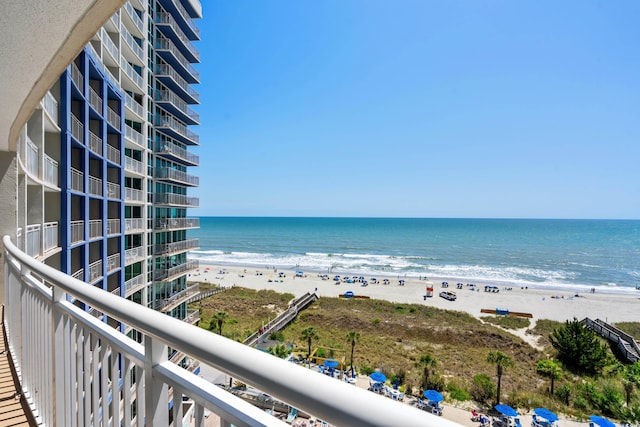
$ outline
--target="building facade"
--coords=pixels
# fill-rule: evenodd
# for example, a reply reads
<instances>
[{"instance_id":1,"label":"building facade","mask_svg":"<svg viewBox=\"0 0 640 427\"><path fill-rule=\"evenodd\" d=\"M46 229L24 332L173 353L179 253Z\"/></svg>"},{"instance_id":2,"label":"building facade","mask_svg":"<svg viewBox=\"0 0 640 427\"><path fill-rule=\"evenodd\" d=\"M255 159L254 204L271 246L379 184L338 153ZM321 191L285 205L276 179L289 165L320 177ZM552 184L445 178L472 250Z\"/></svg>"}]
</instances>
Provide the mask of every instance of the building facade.
<instances>
[{"instance_id":1,"label":"building facade","mask_svg":"<svg viewBox=\"0 0 640 427\"><path fill-rule=\"evenodd\" d=\"M189 195L189 190L199 185L199 178L189 172L191 168L199 165L199 157L190 150L199 144L199 136L192 129L201 119L191 106L200 102L196 86L201 79L194 65L201 59L195 44L201 37L195 21L203 14L198 0L128 0L94 35L33 112L20 135L18 144L17 241L20 248L49 265L94 286L190 323L197 321L197 313L188 313L186 301L198 290L187 286L187 277L197 266L197 261L187 260L187 252L198 247L197 239L188 239L188 230L199 227L199 220L188 216L188 209L198 207L198 199ZM136 331L103 316L100 312L78 302L83 308L139 341Z\"/></svg>"}]
</instances>

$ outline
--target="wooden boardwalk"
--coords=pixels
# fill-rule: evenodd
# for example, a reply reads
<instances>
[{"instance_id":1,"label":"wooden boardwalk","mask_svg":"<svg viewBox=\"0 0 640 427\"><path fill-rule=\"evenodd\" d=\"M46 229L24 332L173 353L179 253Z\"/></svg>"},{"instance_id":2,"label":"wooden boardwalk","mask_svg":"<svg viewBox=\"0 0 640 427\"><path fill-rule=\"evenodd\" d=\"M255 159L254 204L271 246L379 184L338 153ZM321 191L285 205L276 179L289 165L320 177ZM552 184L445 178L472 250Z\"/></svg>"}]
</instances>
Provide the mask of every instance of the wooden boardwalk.
<instances>
[{"instance_id":1,"label":"wooden boardwalk","mask_svg":"<svg viewBox=\"0 0 640 427\"><path fill-rule=\"evenodd\" d=\"M599 319L593 320L589 318L586 318L581 321L585 326L610 341L616 344L622 356L627 363L634 363L640 360L640 347L633 337L617 328Z\"/></svg>"},{"instance_id":2,"label":"wooden boardwalk","mask_svg":"<svg viewBox=\"0 0 640 427\"><path fill-rule=\"evenodd\" d=\"M0 350L0 427L11 426L36 426L25 398L19 392L20 388L13 367L7 347L4 325L3 323L1 329Z\"/></svg>"}]
</instances>

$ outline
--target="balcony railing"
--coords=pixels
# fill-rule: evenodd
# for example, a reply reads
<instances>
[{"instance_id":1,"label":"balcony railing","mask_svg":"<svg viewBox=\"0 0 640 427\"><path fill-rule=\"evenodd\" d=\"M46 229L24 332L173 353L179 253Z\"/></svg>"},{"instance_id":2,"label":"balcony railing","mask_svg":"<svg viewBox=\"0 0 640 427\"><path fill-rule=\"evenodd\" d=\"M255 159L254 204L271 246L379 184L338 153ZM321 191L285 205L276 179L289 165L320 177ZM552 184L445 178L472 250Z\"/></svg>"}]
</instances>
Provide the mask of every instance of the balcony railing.
<instances>
[{"instance_id":1,"label":"balcony railing","mask_svg":"<svg viewBox=\"0 0 640 427\"><path fill-rule=\"evenodd\" d=\"M58 102L51 93L49 90L45 95L43 104L45 110L56 124L58 123Z\"/></svg>"},{"instance_id":2,"label":"balcony railing","mask_svg":"<svg viewBox=\"0 0 640 427\"><path fill-rule=\"evenodd\" d=\"M90 264L89 265L89 274L88 283L91 283L103 276L102 270L103 266L103 263L102 259L94 261Z\"/></svg>"},{"instance_id":3,"label":"balcony railing","mask_svg":"<svg viewBox=\"0 0 640 427\"><path fill-rule=\"evenodd\" d=\"M84 84L84 78L75 62L72 62L70 66L71 66L71 78L81 93L83 92Z\"/></svg>"},{"instance_id":4,"label":"balcony railing","mask_svg":"<svg viewBox=\"0 0 640 427\"><path fill-rule=\"evenodd\" d=\"M168 13L163 11L156 12L156 24L162 24L169 25L180 41L188 51L195 63L200 61L200 56L199 52L193 44L184 33L175 20L172 15Z\"/></svg>"},{"instance_id":5,"label":"balcony railing","mask_svg":"<svg viewBox=\"0 0 640 427\"><path fill-rule=\"evenodd\" d=\"M101 156L103 152L102 147L102 139L91 131L89 131L88 146L89 148L97 154Z\"/></svg>"},{"instance_id":6,"label":"balcony railing","mask_svg":"<svg viewBox=\"0 0 640 427\"><path fill-rule=\"evenodd\" d=\"M161 130L164 128L166 128L177 133L176 138L180 139L184 139L183 143L190 144L199 144L199 135L192 131L188 129L186 125L174 117L170 115L159 115L159 114L155 116L155 120L154 124Z\"/></svg>"},{"instance_id":7,"label":"balcony railing","mask_svg":"<svg viewBox=\"0 0 640 427\"><path fill-rule=\"evenodd\" d=\"M118 183L107 182L107 193L109 198L115 199L119 199L121 197L120 195L121 187Z\"/></svg>"},{"instance_id":8,"label":"balcony railing","mask_svg":"<svg viewBox=\"0 0 640 427\"><path fill-rule=\"evenodd\" d=\"M143 119L145 119L144 109L142 105L141 105L132 98L129 94L125 92L125 106L129 108L131 110L138 116Z\"/></svg>"},{"instance_id":9,"label":"balcony railing","mask_svg":"<svg viewBox=\"0 0 640 427\"><path fill-rule=\"evenodd\" d=\"M90 103L97 112L102 115L103 111L103 103L102 99L96 91L90 86L89 89L89 101Z\"/></svg>"},{"instance_id":10,"label":"balcony railing","mask_svg":"<svg viewBox=\"0 0 640 427\"><path fill-rule=\"evenodd\" d=\"M199 247L199 239L191 239L178 242L162 244L155 244L155 255L161 255L188 251Z\"/></svg>"},{"instance_id":11,"label":"balcony railing","mask_svg":"<svg viewBox=\"0 0 640 427\"><path fill-rule=\"evenodd\" d=\"M98 178L91 176L89 176L89 194L99 196L103 196L102 180Z\"/></svg>"},{"instance_id":12,"label":"balcony railing","mask_svg":"<svg viewBox=\"0 0 640 427\"><path fill-rule=\"evenodd\" d=\"M125 297L126 297L142 288L146 285L145 275L142 274L126 281L125 284Z\"/></svg>"},{"instance_id":13,"label":"balcony railing","mask_svg":"<svg viewBox=\"0 0 640 427\"><path fill-rule=\"evenodd\" d=\"M199 207L199 198L186 196L186 195L167 193L156 193L154 196L154 200L156 204L163 205L176 206L195 207Z\"/></svg>"},{"instance_id":14,"label":"balcony railing","mask_svg":"<svg viewBox=\"0 0 640 427\"><path fill-rule=\"evenodd\" d=\"M36 144L32 142L30 138L27 135L26 141L27 143L25 148L26 152L26 168L28 173L35 178L39 178L39 150Z\"/></svg>"},{"instance_id":15,"label":"balcony railing","mask_svg":"<svg viewBox=\"0 0 640 427\"><path fill-rule=\"evenodd\" d=\"M44 251L45 253L58 247L59 246L58 235L58 222L50 222L44 224Z\"/></svg>"},{"instance_id":16,"label":"balcony railing","mask_svg":"<svg viewBox=\"0 0 640 427\"><path fill-rule=\"evenodd\" d=\"M200 30L188 13L179 0L171 0L174 5L178 11L180 16L192 32L198 40L200 37Z\"/></svg>"},{"instance_id":17,"label":"balcony railing","mask_svg":"<svg viewBox=\"0 0 640 427\"><path fill-rule=\"evenodd\" d=\"M113 163L120 164L121 162L121 154L120 150L113 146L109 144L107 144L107 159L113 162Z\"/></svg>"},{"instance_id":18,"label":"balcony railing","mask_svg":"<svg viewBox=\"0 0 640 427\"><path fill-rule=\"evenodd\" d=\"M120 28L120 32L126 44L131 50L139 61L144 65L144 52L141 46L137 44L135 40L122 22Z\"/></svg>"},{"instance_id":19,"label":"balcony railing","mask_svg":"<svg viewBox=\"0 0 640 427\"><path fill-rule=\"evenodd\" d=\"M120 256L119 252L111 255L110 254L107 258L107 272L111 272L119 268L120 268Z\"/></svg>"},{"instance_id":20,"label":"balcony railing","mask_svg":"<svg viewBox=\"0 0 640 427\"><path fill-rule=\"evenodd\" d=\"M129 2L125 2L124 8L126 11L131 20L142 35L144 35L145 34L143 22L133 7Z\"/></svg>"},{"instance_id":21,"label":"balcony railing","mask_svg":"<svg viewBox=\"0 0 640 427\"><path fill-rule=\"evenodd\" d=\"M183 321L190 324L193 324L200 320L199 310L190 310L192 311L188 311L186 316Z\"/></svg>"},{"instance_id":22,"label":"balcony railing","mask_svg":"<svg viewBox=\"0 0 640 427\"><path fill-rule=\"evenodd\" d=\"M120 120L121 122L121 118L119 114L114 111L110 108L107 108L107 119L108 123L112 125L115 129L120 130L121 125Z\"/></svg>"},{"instance_id":23,"label":"balcony railing","mask_svg":"<svg viewBox=\"0 0 640 427\"><path fill-rule=\"evenodd\" d=\"M194 175L187 174L187 173L182 171L170 168L166 168L160 167L155 169L155 178L161 180L166 180L178 182L186 185L197 186L199 185L199 177Z\"/></svg>"},{"instance_id":24,"label":"balcony railing","mask_svg":"<svg viewBox=\"0 0 640 427\"><path fill-rule=\"evenodd\" d=\"M34 224L26 226L26 252L29 256L34 257L41 255L41 224Z\"/></svg>"},{"instance_id":25,"label":"balcony railing","mask_svg":"<svg viewBox=\"0 0 640 427\"><path fill-rule=\"evenodd\" d=\"M190 228L197 228L200 226L200 222L199 218L156 218L154 225L154 229L159 230L183 229Z\"/></svg>"},{"instance_id":26,"label":"balcony railing","mask_svg":"<svg viewBox=\"0 0 640 427\"><path fill-rule=\"evenodd\" d=\"M156 153L162 155L170 155L176 157L189 163L195 166L200 164L199 155L192 153L176 144L167 141L163 141L156 144Z\"/></svg>"},{"instance_id":27,"label":"balcony railing","mask_svg":"<svg viewBox=\"0 0 640 427\"><path fill-rule=\"evenodd\" d=\"M190 124L195 125L200 123L200 115L190 108L186 102L172 91L167 89L159 89L155 91L155 100L161 103L164 102L172 104L177 111L177 115L181 115L183 120Z\"/></svg>"},{"instance_id":28,"label":"balcony railing","mask_svg":"<svg viewBox=\"0 0 640 427\"><path fill-rule=\"evenodd\" d=\"M107 222L107 233L108 235L112 235L119 234L120 232L120 223L121 223L120 219L108 219Z\"/></svg>"},{"instance_id":29,"label":"balcony railing","mask_svg":"<svg viewBox=\"0 0 640 427\"><path fill-rule=\"evenodd\" d=\"M75 220L70 222L70 236L71 244L73 244L84 240L84 221L80 220Z\"/></svg>"},{"instance_id":30,"label":"balcony railing","mask_svg":"<svg viewBox=\"0 0 640 427\"><path fill-rule=\"evenodd\" d=\"M55 186L59 186L59 176L58 174L59 170L58 163L45 153L44 156L44 169L43 180L48 184Z\"/></svg>"},{"instance_id":31,"label":"balcony railing","mask_svg":"<svg viewBox=\"0 0 640 427\"><path fill-rule=\"evenodd\" d=\"M144 149L145 148L146 148L144 141L144 136L139 132L127 125L125 125L125 137L133 143Z\"/></svg>"},{"instance_id":32,"label":"balcony railing","mask_svg":"<svg viewBox=\"0 0 640 427\"><path fill-rule=\"evenodd\" d=\"M154 309L158 310L162 310L166 311L178 305L190 297L199 293L199 289L197 285L193 286L190 286L183 290L176 293L165 299L159 300L154 301Z\"/></svg>"},{"instance_id":33,"label":"balcony railing","mask_svg":"<svg viewBox=\"0 0 640 427\"><path fill-rule=\"evenodd\" d=\"M145 168L143 163L130 157L126 156L125 157L125 170L128 171L140 174L144 174L145 172Z\"/></svg>"},{"instance_id":34,"label":"balcony railing","mask_svg":"<svg viewBox=\"0 0 640 427\"><path fill-rule=\"evenodd\" d=\"M102 229L102 225L103 223L101 219L96 219L94 220L90 220L89 223L89 235L90 239L99 238L97 237L102 237L103 233Z\"/></svg>"},{"instance_id":35,"label":"balcony railing","mask_svg":"<svg viewBox=\"0 0 640 427\"><path fill-rule=\"evenodd\" d=\"M156 68L157 77L161 77L165 76L170 78L180 89L185 95L193 100L192 104L193 103L198 103L200 99L198 92L194 88L190 86L188 82L175 71L172 67L167 64L159 64Z\"/></svg>"},{"instance_id":36,"label":"balcony railing","mask_svg":"<svg viewBox=\"0 0 640 427\"><path fill-rule=\"evenodd\" d=\"M126 187L125 188L125 201L128 202L144 202L145 200L145 196L143 191L142 190Z\"/></svg>"},{"instance_id":37,"label":"balcony railing","mask_svg":"<svg viewBox=\"0 0 640 427\"><path fill-rule=\"evenodd\" d=\"M132 65L128 63L124 57L120 57L120 65L123 70L128 77L134 82L139 89L140 89L141 93L144 93L144 81L142 76L135 71Z\"/></svg>"},{"instance_id":38,"label":"balcony railing","mask_svg":"<svg viewBox=\"0 0 640 427\"><path fill-rule=\"evenodd\" d=\"M142 218L126 218L125 221L125 232L144 231L146 230L145 224L145 220Z\"/></svg>"},{"instance_id":39,"label":"balcony railing","mask_svg":"<svg viewBox=\"0 0 640 427\"><path fill-rule=\"evenodd\" d=\"M113 58L116 63L118 63L120 57L119 52L117 47L106 31L105 32L104 27L101 31L101 36L100 38L104 46L109 53Z\"/></svg>"},{"instance_id":40,"label":"balcony railing","mask_svg":"<svg viewBox=\"0 0 640 427\"><path fill-rule=\"evenodd\" d=\"M72 134L80 143L84 143L83 132L84 134L84 126L80 120L73 114L71 114L71 128Z\"/></svg>"},{"instance_id":41,"label":"balcony railing","mask_svg":"<svg viewBox=\"0 0 640 427\"><path fill-rule=\"evenodd\" d=\"M84 177L84 173L74 168L70 168L71 170L71 189L75 191L82 192L84 187L83 185Z\"/></svg>"},{"instance_id":42,"label":"balcony railing","mask_svg":"<svg viewBox=\"0 0 640 427\"><path fill-rule=\"evenodd\" d=\"M179 67L185 71L186 80L192 83L198 83L200 79L200 74L189 62L174 44L171 40L161 35L160 37L156 39L155 48L156 46L156 52L161 51L167 51L174 57ZM169 61L166 58L165 61Z\"/></svg>"},{"instance_id":43,"label":"balcony railing","mask_svg":"<svg viewBox=\"0 0 640 427\"><path fill-rule=\"evenodd\" d=\"M161 269L154 269L154 281L162 281L185 273L191 270L194 270L198 268L199 264L198 260L190 260L183 264L177 265L169 268Z\"/></svg>"},{"instance_id":44,"label":"balcony railing","mask_svg":"<svg viewBox=\"0 0 640 427\"><path fill-rule=\"evenodd\" d=\"M125 250L125 265L129 265L144 259L146 258L146 254L143 246L133 248Z\"/></svg>"},{"instance_id":45,"label":"balcony railing","mask_svg":"<svg viewBox=\"0 0 640 427\"><path fill-rule=\"evenodd\" d=\"M460 427L455 423L285 361L86 284L33 259L17 248L8 236L3 238L5 253L4 261L5 323L8 343L23 391L30 396L29 405L40 416L42 425L97 425L108 419L112 425L144 425L142 416L148 425L169 426L169 387L176 403L192 399L195 403L195 425L203 425L205 408L219 415L223 425L250 426L286 426L283 422L209 382L168 361L168 347L222 371L300 410L338 426L393 426ZM139 344L106 323L100 321L67 300L67 295L140 332L146 345ZM182 420L182 405L173 405L171 417L175 420ZM136 369L136 383L132 382L131 369ZM132 413L133 405L139 410Z\"/></svg>"}]
</instances>

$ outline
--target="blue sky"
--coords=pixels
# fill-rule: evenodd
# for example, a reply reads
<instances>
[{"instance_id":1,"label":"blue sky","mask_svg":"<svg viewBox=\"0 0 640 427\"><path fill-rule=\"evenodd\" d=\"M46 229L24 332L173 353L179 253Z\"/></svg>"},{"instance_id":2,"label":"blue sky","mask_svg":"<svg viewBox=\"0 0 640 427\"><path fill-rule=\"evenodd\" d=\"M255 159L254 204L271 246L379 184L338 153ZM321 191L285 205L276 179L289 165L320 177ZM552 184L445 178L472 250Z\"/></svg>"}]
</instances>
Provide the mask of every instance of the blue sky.
<instances>
[{"instance_id":1,"label":"blue sky","mask_svg":"<svg viewBox=\"0 0 640 427\"><path fill-rule=\"evenodd\" d=\"M193 171L200 176L200 207L194 214L206 216L319 216L601 218L640 218L640 1L565 1L289 0L204 0L199 47L201 54L201 124L196 130L201 134L201 166Z\"/></svg>"}]
</instances>

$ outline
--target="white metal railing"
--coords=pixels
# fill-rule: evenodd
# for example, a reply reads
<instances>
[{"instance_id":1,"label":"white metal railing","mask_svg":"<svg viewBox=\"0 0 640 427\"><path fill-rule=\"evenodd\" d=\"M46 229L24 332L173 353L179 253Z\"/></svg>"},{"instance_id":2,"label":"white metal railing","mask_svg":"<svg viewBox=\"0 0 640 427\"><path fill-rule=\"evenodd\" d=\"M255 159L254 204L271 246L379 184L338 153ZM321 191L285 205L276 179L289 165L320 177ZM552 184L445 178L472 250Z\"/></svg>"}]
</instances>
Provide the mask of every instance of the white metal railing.
<instances>
[{"instance_id":1,"label":"white metal railing","mask_svg":"<svg viewBox=\"0 0 640 427\"><path fill-rule=\"evenodd\" d=\"M144 65L144 54L143 50L141 46L137 44L135 40L128 30L125 25L121 21L120 29L120 33L124 39L125 43L131 50L139 61Z\"/></svg>"},{"instance_id":2,"label":"white metal railing","mask_svg":"<svg viewBox=\"0 0 640 427\"><path fill-rule=\"evenodd\" d=\"M128 15L131 19L134 24L143 36L145 33L144 28L143 21L138 15L132 5L127 1L124 6L125 9Z\"/></svg>"},{"instance_id":3,"label":"white metal railing","mask_svg":"<svg viewBox=\"0 0 640 427\"><path fill-rule=\"evenodd\" d=\"M172 2L178 11L181 17L198 39L200 38L200 31L198 27L184 8L179 0L173 0Z\"/></svg>"},{"instance_id":4,"label":"white metal railing","mask_svg":"<svg viewBox=\"0 0 640 427\"><path fill-rule=\"evenodd\" d=\"M130 294L135 292L140 289L146 285L145 274L141 274L130 279L125 282L125 297L130 295Z\"/></svg>"},{"instance_id":5,"label":"white metal railing","mask_svg":"<svg viewBox=\"0 0 640 427\"><path fill-rule=\"evenodd\" d=\"M72 134L80 143L84 143L83 132L84 134L84 126L80 120L73 114L71 114L71 120L72 118L71 125Z\"/></svg>"},{"instance_id":6,"label":"white metal railing","mask_svg":"<svg viewBox=\"0 0 640 427\"><path fill-rule=\"evenodd\" d=\"M90 86L89 87L89 101L90 103L98 113L102 115L103 111L103 103L102 99L98 93Z\"/></svg>"},{"instance_id":7,"label":"white metal railing","mask_svg":"<svg viewBox=\"0 0 640 427\"><path fill-rule=\"evenodd\" d=\"M173 266L169 268L160 269L160 268L154 270L153 277L154 281L163 281L181 274L184 274L188 271L197 269L199 266L199 261L195 260L190 260L185 263Z\"/></svg>"},{"instance_id":8,"label":"white metal railing","mask_svg":"<svg viewBox=\"0 0 640 427\"><path fill-rule=\"evenodd\" d=\"M140 147L144 149L145 148L144 137L141 133L135 130L131 127L129 125L125 125L125 136L126 138Z\"/></svg>"},{"instance_id":9,"label":"white metal railing","mask_svg":"<svg viewBox=\"0 0 640 427\"><path fill-rule=\"evenodd\" d=\"M27 172L35 178L39 178L39 150L36 144L32 142L30 138L27 135L26 141L27 143L25 148L26 150L26 166Z\"/></svg>"},{"instance_id":10,"label":"white metal railing","mask_svg":"<svg viewBox=\"0 0 640 427\"><path fill-rule=\"evenodd\" d=\"M155 255L159 255L171 253L182 252L192 250L199 246L199 239L191 239L177 242L161 244L155 244Z\"/></svg>"},{"instance_id":11,"label":"white metal railing","mask_svg":"<svg viewBox=\"0 0 640 427\"><path fill-rule=\"evenodd\" d=\"M137 85L140 90L144 93L144 84L143 77L137 73L131 64L122 56L120 59L120 67L124 70L126 75Z\"/></svg>"},{"instance_id":12,"label":"white metal railing","mask_svg":"<svg viewBox=\"0 0 640 427\"><path fill-rule=\"evenodd\" d=\"M44 170L43 177L43 181L54 186L59 186L59 179L58 170L59 172L58 162L53 159L45 153L44 156Z\"/></svg>"},{"instance_id":13,"label":"white metal railing","mask_svg":"<svg viewBox=\"0 0 640 427\"><path fill-rule=\"evenodd\" d=\"M199 218L156 218L155 221L154 228L157 230L173 229L196 228L200 227L200 222Z\"/></svg>"},{"instance_id":14,"label":"white metal railing","mask_svg":"<svg viewBox=\"0 0 640 427\"><path fill-rule=\"evenodd\" d=\"M58 247L59 243L58 242L58 222L50 222L44 224L44 234L43 232L44 240L43 244L44 246L44 251L45 253Z\"/></svg>"},{"instance_id":15,"label":"white metal railing","mask_svg":"<svg viewBox=\"0 0 640 427\"><path fill-rule=\"evenodd\" d=\"M200 101L199 93L181 76L170 66L167 64L161 64L163 63L157 65L156 70L156 74L159 76L167 76L171 78L180 88L192 98L198 102Z\"/></svg>"},{"instance_id":16,"label":"white metal railing","mask_svg":"<svg viewBox=\"0 0 640 427\"><path fill-rule=\"evenodd\" d=\"M58 125L58 102L51 93L49 90L45 95L43 104L45 110L54 122Z\"/></svg>"},{"instance_id":17,"label":"white metal railing","mask_svg":"<svg viewBox=\"0 0 640 427\"><path fill-rule=\"evenodd\" d=\"M161 101L168 102L172 104L185 115L198 124L200 121L200 115L190 108L188 104L173 92L167 89L157 89L155 92L155 97L156 101Z\"/></svg>"},{"instance_id":18,"label":"white metal railing","mask_svg":"<svg viewBox=\"0 0 640 427\"><path fill-rule=\"evenodd\" d=\"M157 114L155 117L155 125L159 127L167 127L177 132L184 137L189 140L199 144L199 135L192 131L188 129L186 125L176 118L170 115L163 115Z\"/></svg>"},{"instance_id":19,"label":"white metal railing","mask_svg":"<svg viewBox=\"0 0 640 427\"><path fill-rule=\"evenodd\" d=\"M98 196L103 196L102 180L98 178L91 176L89 176L89 194L90 194Z\"/></svg>"},{"instance_id":20,"label":"white metal railing","mask_svg":"<svg viewBox=\"0 0 640 427\"><path fill-rule=\"evenodd\" d=\"M189 286L181 291L175 293L164 299L159 299L154 302L154 308L157 310L167 310L176 306L181 302L184 301L190 297L199 293L199 288L197 284L193 286Z\"/></svg>"},{"instance_id":21,"label":"white metal railing","mask_svg":"<svg viewBox=\"0 0 640 427\"><path fill-rule=\"evenodd\" d=\"M109 198L120 198L120 190L121 188L119 184L110 182L107 182L107 193Z\"/></svg>"},{"instance_id":22,"label":"white metal railing","mask_svg":"<svg viewBox=\"0 0 640 427\"><path fill-rule=\"evenodd\" d=\"M197 310L192 310L187 312L187 314L184 319L184 323L185 322L192 324L199 320L200 320L199 310L195 309Z\"/></svg>"},{"instance_id":23,"label":"white metal railing","mask_svg":"<svg viewBox=\"0 0 640 427\"><path fill-rule=\"evenodd\" d=\"M120 150L113 146L109 144L107 144L107 159L117 164L121 164L121 154Z\"/></svg>"},{"instance_id":24,"label":"white metal railing","mask_svg":"<svg viewBox=\"0 0 640 427\"><path fill-rule=\"evenodd\" d=\"M33 259L21 251L5 236L3 240L5 253L4 261L5 323L8 344L23 390L42 425L144 425L169 426L169 387L175 402L191 399L195 404L195 425L203 425L205 408L219 415L223 425L250 426L284 426L288 425L252 405L180 367L168 362L168 347L222 371L233 377L293 406L335 425L344 426L393 426L460 427L456 423L320 374L163 314L84 283ZM66 296L74 298L115 320L123 323L143 334L143 346L71 303ZM173 405L173 420L183 419L182 405ZM135 371L136 382L132 382L131 371ZM133 404L137 409L137 415L131 412ZM47 281L46 285L30 272Z\"/></svg>"},{"instance_id":25,"label":"white metal railing","mask_svg":"<svg viewBox=\"0 0 640 427\"><path fill-rule=\"evenodd\" d=\"M83 279L84 273L84 269L80 269L78 270L72 274L72 277L78 280L82 281Z\"/></svg>"},{"instance_id":26,"label":"white metal railing","mask_svg":"<svg viewBox=\"0 0 640 427\"><path fill-rule=\"evenodd\" d=\"M102 139L91 131L89 131L88 146L90 149L99 155L102 155L103 152L102 147Z\"/></svg>"},{"instance_id":27,"label":"white metal railing","mask_svg":"<svg viewBox=\"0 0 640 427\"><path fill-rule=\"evenodd\" d=\"M190 152L174 143L167 141L162 141L157 143L155 149L158 154L170 154L195 165L199 165L200 160L198 155Z\"/></svg>"},{"instance_id":28,"label":"white metal railing","mask_svg":"<svg viewBox=\"0 0 640 427\"><path fill-rule=\"evenodd\" d=\"M141 231L146 229L145 224L145 220L142 218L126 218L125 221L125 232L137 231Z\"/></svg>"},{"instance_id":29,"label":"white metal railing","mask_svg":"<svg viewBox=\"0 0 640 427\"><path fill-rule=\"evenodd\" d=\"M117 47L104 28L102 28L101 32L101 36L100 38L102 42L106 49L116 62L119 62L120 55Z\"/></svg>"},{"instance_id":30,"label":"white metal railing","mask_svg":"<svg viewBox=\"0 0 640 427\"><path fill-rule=\"evenodd\" d=\"M83 172L80 171L72 167L70 168L71 174L71 189L75 191L83 192L83 191L84 185L83 187L84 176Z\"/></svg>"},{"instance_id":31,"label":"white metal railing","mask_svg":"<svg viewBox=\"0 0 640 427\"><path fill-rule=\"evenodd\" d=\"M121 125L120 120L121 119L120 115L111 109L112 108L107 108L107 119L108 123L112 125L116 129L120 130Z\"/></svg>"},{"instance_id":32,"label":"white metal railing","mask_svg":"<svg viewBox=\"0 0 640 427\"><path fill-rule=\"evenodd\" d=\"M156 50L165 50L170 52L174 56L181 68L184 68L189 75L198 83L200 79L200 74L195 68L175 45L172 40L160 35L156 40L156 45L155 43Z\"/></svg>"},{"instance_id":33,"label":"white metal railing","mask_svg":"<svg viewBox=\"0 0 640 427\"><path fill-rule=\"evenodd\" d=\"M102 271L103 262L101 258L89 264L89 274L88 283L91 283L97 279L103 276Z\"/></svg>"},{"instance_id":34,"label":"white metal railing","mask_svg":"<svg viewBox=\"0 0 640 427\"><path fill-rule=\"evenodd\" d=\"M185 195L169 193L155 193L154 197L155 203L159 204L170 205L184 206L191 207L199 207L199 198L195 197L190 197Z\"/></svg>"},{"instance_id":35,"label":"white metal railing","mask_svg":"<svg viewBox=\"0 0 640 427\"><path fill-rule=\"evenodd\" d=\"M161 167L159 168L155 168L155 179L165 179L182 182L181 183L195 186L199 186L199 176L191 175L185 172L171 168L165 167Z\"/></svg>"},{"instance_id":36,"label":"white metal railing","mask_svg":"<svg viewBox=\"0 0 640 427\"><path fill-rule=\"evenodd\" d=\"M132 96L125 92L125 106L127 107L140 117L140 118L145 119L144 108L144 107L137 102L136 102Z\"/></svg>"},{"instance_id":37,"label":"white metal railing","mask_svg":"<svg viewBox=\"0 0 640 427\"><path fill-rule=\"evenodd\" d=\"M109 255L107 258L107 272L110 272L120 268L120 253L114 253L116 254Z\"/></svg>"},{"instance_id":38,"label":"white metal railing","mask_svg":"<svg viewBox=\"0 0 640 427\"><path fill-rule=\"evenodd\" d=\"M134 263L145 258L146 256L145 251L143 246L137 247L125 250L125 265L129 265Z\"/></svg>"},{"instance_id":39,"label":"white metal railing","mask_svg":"<svg viewBox=\"0 0 640 427\"><path fill-rule=\"evenodd\" d=\"M145 196L143 191L142 190L126 187L125 188L125 201L130 202L144 202L145 200Z\"/></svg>"},{"instance_id":40,"label":"white metal railing","mask_svg":"<svg viewBox=\"0 0 640 427\"><path fill-rule=\"evenodd\" d=\"M125 170L128 171L134 172L140 174L144 174L145 172L145 168L143 163L130 157L126 156L125 157Z\"/></svg>"},{"instance_id":41,"label":"white metal railing","mask_svg":"<svg viewBox=\"0 0 640 427\"><path fill-rule=\"evenodd\" d=\"M184 33L175 20L172 15L164 11L158 11L155 15L157 25L158 24L165 24L169 25L182 43L194 58L199 62L200 60L200 55L197 49Z\"/></svg>"},{"instance_id":42,"label":"white metal railing","mask_svg":"<svg viewBox=\"0 0 640 427\"><path fill-rule=\"evenodd\" d=\"M40 224L34 224L26 226L26 253L33 257L41 255L41 234L42 232Z\"/></svg>"},{"instance_id":43,"label":"white metal railing","mask_svg":"<svg viewBox=\"0 0 640 427\"><path fill-rule=\"evenodd\" d=\"M120 219L108 219L107 222L107 233L108 235L112 235L119 234L120 232Z\"/></svg>"},{"instance_id":44,"label":"white metal railing","mask_svg":"<svg viewBox=\"0 0 640 427\"><path fill-rule=\"evenodd\" d=\"M103 232L102 227L103 221L100 219L96 219L94 220L90 220L89 223L89 235L90 239L91 239L103 236Z\"/></svg>"},{"instance_id":45,"label":"white metal railing","mask_svg":"<svg viewBox=\"0 0 640 427\"><path fill-rule=\"evenodd\" d=\"M84 79L76 63L72 61L71 66L71 77L74 82L80 91L81 92L83 92L84 84Z\"/></svg>"},{"instance_id":46,"label":"white metal railing","mask_svg":"<svg viewBox=\"0 0 640 427\"><path fill-rule=\"evenodd\" d=\"M70 222L70 238L71 244L73 244L84 240L84 220L75 220Z\"/></svg>"}]
</instances>

